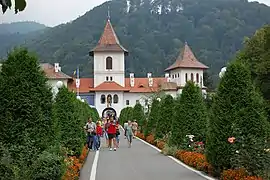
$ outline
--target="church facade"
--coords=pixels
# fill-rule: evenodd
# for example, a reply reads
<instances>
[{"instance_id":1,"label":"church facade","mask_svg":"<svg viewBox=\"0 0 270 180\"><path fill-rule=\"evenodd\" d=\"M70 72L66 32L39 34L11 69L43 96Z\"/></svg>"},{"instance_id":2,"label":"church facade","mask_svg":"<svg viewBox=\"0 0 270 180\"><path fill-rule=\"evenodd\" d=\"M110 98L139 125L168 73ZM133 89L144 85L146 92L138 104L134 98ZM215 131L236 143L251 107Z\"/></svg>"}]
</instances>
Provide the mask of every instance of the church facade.
<instances>
[{"instance_id":1,"label":"church facade","mask_svg":"<svg viewBox=\"0 0 270 180\"><path fill-rule=\"evenodd\" d=\"M137 103L141 103L143 107L147 108L150 101L150 96L157 92L162 91L175 97L181 92L187 81L193 81L200 86L204 93L206 89L203 84L203 71L208 68L208 67L198 61L189 47L186 42L175 62L169 67L165 71L164 77L153 77L152 73L147 73L145 78L137 78L134 73L130 73L129 77L125 77L125 58L128 54L128 50L121 45L109 19L108 18L104 30L96 47L89 52L89 55L93 57L94 61L94 78L81 78L78 80L62 74L61 77L56 75L53 76L54 79L64 81L64 83L70 90L75 92L90 105L95 107L101 116L106 116L106 113L112 113L119 116L122 109L128 106L133 106ZM56 72L54 73L61 73L61 68L58 72L59 64L56 63L54 68Z\"/></svg>"}]
</instances>

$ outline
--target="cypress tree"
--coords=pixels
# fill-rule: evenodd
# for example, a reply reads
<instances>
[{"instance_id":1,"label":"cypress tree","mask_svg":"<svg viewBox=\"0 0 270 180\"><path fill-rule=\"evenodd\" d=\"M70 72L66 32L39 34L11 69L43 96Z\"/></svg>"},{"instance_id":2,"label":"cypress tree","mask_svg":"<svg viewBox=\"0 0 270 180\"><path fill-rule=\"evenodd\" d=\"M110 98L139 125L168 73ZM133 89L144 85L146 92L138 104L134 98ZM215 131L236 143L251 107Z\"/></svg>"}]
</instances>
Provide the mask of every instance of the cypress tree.
<instances>
[{"instance_id":1,"label":"cypress tree","mask_svg":"<svg viewBox=\"0 0 270 180\"><path fill-rule=\"evenodd\" d=\"M59 131L59 138L60 142L62 145L70 150L74 151L74 153L78 155L80 152L83 145L85 141L85 135L83 129L83 127L92 113L90 108L89 106L88 113L85 109L83 113L81 103L83 103L76 99L76 95L73 93L68 91L67 87L62 87L59 91L55 99L55 111L54 109L57 125L57 127Z\"/></svg>"},{"instance_id":2,"label":"cypress tree","mask_svg":"<svg viewBox=\"0 0 270 180\"><path fill-rule=\"evenodd\" d=\"M133 111L133 118L135 121L136 119L140 130L141 131L142 131L142 127L143 127L145 122L145 118L143 108L141 104L139 103L138 103L134 106Z\"/></svg>"},{"instance_id":3,"label":"cypress tree","mask_svg":"<svg viewBox=\"0 0 270 180\"><path fill-rule=\"evenodd\" d=\"M207 111L203 99L201 89L196 85L192 82L189 81L183 89L181 96L177 101L174 111L175 111L173 120L172 125L172 133L169 144L183 148L187 148L187 144L185 144L186 140L186 135L194 135L198 141L202 141L205 137L206 130L206 126L208 119Z\"/></svg>"},{"instance_id":4,"label":"cypress tree","mask_svg":"<svg viewBox=\"0 0 270 180\"><path fill-rule=\"evenodd\" d=\"M218 90L213 102L212 111L212 115L210 119L207 137L206 151L207 158L214 168L215 172L219 175L223 169L226 169L234 167L243 167L253 174L269 166L269 162L270 162L264 149L266 145L265 141L269 138L269 124L266 119L266 115L264 111L264 105L262 97L256 92L251 80L250 71L244 65L239 62L234 62L229 65L226 72L219 85ZM230 137L236 137L236 143L232 145L226 140Z\"/></svg>"},{"instance_id":5,"label":"cypress tree","mask_svg":"<svg viewBox=\"0 0 270 180\"><path fill-rule=\"evenodd\" d=\"M149 115L146 127L144 133L145 136L147 136L151 134L155 134L156 126L159 118L160 106L159 107L160 102L155 98L154 100L153 98L153 101L151 105L151 109Z\"/></svg>"},{"instance_id":6,"label":"cypress tree","mask_svg":"<svg viewBox=\"0 0 270 180\"><path fill-rule=\"evenodd\" d=\"M52 127L53 123L52 116L52 94L47 82L44 72L41 71L37 58L25 49L16 49L8 55L8 59L3 63L0 75L0 133L1 131L0 141L7 146L16 144L17 147L31 144L31 149L35 149L40 152L47 148L51 144L52 136ZM32 140L26 143L26 139Z\"/></svg>"},{"instance_id":7,"label":"cypress tree","mask_svg":"<svg viewBox=\"0 0 270 180\"><path fill-rule=\"evenodd\" d=\"M160 104L160 115L161 115L158 122L157 123L156 131L155 136L155 138L162 138L166 135L171 131L171 127L173 118L174 110L174 100L172 96L170 95L166 95L162 100Z\"/></svg>"}]
</instances>

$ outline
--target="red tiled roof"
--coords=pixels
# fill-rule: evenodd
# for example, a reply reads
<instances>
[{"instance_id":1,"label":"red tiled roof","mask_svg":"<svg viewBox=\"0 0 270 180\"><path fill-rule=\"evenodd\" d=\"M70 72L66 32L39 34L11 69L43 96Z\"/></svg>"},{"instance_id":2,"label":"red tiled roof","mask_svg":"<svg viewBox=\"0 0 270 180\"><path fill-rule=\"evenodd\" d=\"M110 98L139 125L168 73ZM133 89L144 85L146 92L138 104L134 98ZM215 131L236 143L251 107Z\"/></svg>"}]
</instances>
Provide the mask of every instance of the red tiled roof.
<instances>
[{"instance_id":1,"label":"red tiled roof","mask_svg":"<svg viewBox=\"0 0 270 180\"><path fill-rule=\"evenodd\" d=\"M129 92L139 93L156 92L160 89L162 83L165 82L165 78L164 78L156 77L158 78L153 78L153 85L149 87L148 78L134 78L134 85L135 86L131 87L130 82L130 78L125 78L125 86L129 88L130 90Z\"/></svg>"},{"instance_id":2,"label":"red tiled roof","mask_svg":"<svg viewBox=\"0 0 270 180\"><path fill-rule=\"evenodd\" d=\"M90 91L129 91L129 88L124 87L113 81L107 81L109 82L104 82L99 85L96 87L91 89Z\"/></svg>"},{"instance_id":3,"label":"red tiled roof","mask_svg":"<svg viewBox=\"0 0 270 180\"><path fill-rule=\"evenodd\" d=\"M55 69L54 66L48 63L42 63L41 65L41 69L45 72L46 76L50 79L72 79L71 77L60 71L56 72L55 73Z\"/></svg>"},{"instance_id":4,"label":"red tiled roof","mask_svg":"<svg viewBox=\"0 0 270 180\"><path fill-rule=\"evenodd\" d=\"M144 93L157 92L161 87L162 89L162 84L166 82L165 78L159 78L161 77L157 78L153 78L153 85L150 87L148 83L148 78L134 78L134 85L135 86L131 87L130 82L130 78L125 78L125 87L123 87L115 82L104 82L96 87L95 89L94 87L94 79L92 78L81 78L80 81L80 85L79 92L81 93L85 93L97 91L125 91L137 93ZM68 88L73 91L76 91L76 84L75 79L68 82Z\"/></svg>"},{"instance_id":5,"label":"red tiled roof","mask_svg":"<svg viewBox=\"0 0 270 180\"><path fill-rule=\"evenodd\" d=\"M80 78L80 85L79 92L84 93L88 93L94 86L94 79L92 78ZM72 91L76 92L77 88L76 90L76 83L75 79L72 79L72 80L68 82L68 89L70 89Z\"/></svg>"},{"instance_id":6,"label":"red tiled roof","mask_svg":"<svg viewBox=\"0 0 270 180\"><path fill-rule=\"evenodd\" d=\"M208 69L208 66L205 65L198 61L190 48L187 44L186 42L185 45L183 49L179 55L177 59L171 66L164 70L167 71L172 70L178 68L189 68L204 69Z\"/></svg>"},{"instance_id":7,"label":"red tiled roof","mask_svg":"<svg viewBox=\"0 0 270 180\"><path fill-rule=\"evenodd\" d=\"M90 55L93 56L93 52L102 51L111 51L120 52L124 51L126 53L128 52L120 43L116 34L111 24L109 19L108 19L104 29L104 31L96 47L90 51Z\"/></svg>"}]
</instances>

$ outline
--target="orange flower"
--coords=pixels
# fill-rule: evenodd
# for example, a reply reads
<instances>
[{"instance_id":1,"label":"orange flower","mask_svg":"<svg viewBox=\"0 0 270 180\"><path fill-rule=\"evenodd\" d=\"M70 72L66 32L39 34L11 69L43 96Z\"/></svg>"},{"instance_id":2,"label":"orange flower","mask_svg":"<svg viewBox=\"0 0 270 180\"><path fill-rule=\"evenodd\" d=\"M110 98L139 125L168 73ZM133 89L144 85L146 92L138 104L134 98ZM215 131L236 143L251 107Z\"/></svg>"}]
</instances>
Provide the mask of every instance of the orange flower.
<instances>
[{"instance_id":1,"label":"orange flower","mask_svg":"<svg viewBox=\"0 0 270 180\"><path fill-rule=\"evenodd\" d=\"M153 145L155 145L155 139L153 135L152 134L148 136L147 135L146 140L147 142Z\"/></svg>"}]
</instances>

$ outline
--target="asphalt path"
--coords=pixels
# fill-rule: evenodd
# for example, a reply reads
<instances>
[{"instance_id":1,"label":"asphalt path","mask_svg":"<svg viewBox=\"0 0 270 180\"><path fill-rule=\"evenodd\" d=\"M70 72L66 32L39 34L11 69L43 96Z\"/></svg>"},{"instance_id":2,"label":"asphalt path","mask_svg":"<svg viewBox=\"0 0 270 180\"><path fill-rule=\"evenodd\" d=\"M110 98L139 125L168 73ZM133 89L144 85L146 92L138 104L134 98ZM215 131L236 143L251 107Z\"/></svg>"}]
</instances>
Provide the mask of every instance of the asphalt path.
<instances>
[{"instance_id":1,"label":"asphalt path","mask_svg":"<svg viewBox=\"0 0 270 180\"><path fill-rule=\"evenodd\" d=\"M163 155L159 152L150 146L137 139L133 140L132 148L128 148L127 140L121 137L120 142L120 148L117 149L117 151L111 151L106 147L104 138L102 141L102 148L97 152L90 152L80 174L80 180L105 180L109 179L114 180L180 180L205 180L206 178L199 175L193 171L184 167L170 158Z\"/></svg>"}]
</instances>

